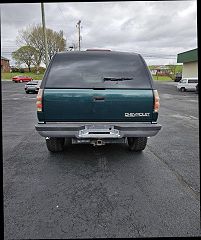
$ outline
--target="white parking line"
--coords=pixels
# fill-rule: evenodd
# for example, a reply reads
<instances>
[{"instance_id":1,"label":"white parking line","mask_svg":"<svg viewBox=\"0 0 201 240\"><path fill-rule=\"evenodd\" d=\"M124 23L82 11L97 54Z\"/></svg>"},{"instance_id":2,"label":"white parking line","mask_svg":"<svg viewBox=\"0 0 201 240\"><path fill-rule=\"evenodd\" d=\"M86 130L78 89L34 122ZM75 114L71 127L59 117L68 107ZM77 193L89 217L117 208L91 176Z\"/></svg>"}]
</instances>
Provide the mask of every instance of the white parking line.
<instances>
[{"instance_id":1,"label":"white parking line","mask_svg":"<svg viewBox=\"0 0 201 240\"><path fill-rule=\"evenodd\" d=\"M24 102L24 98L26 98L26 100L36 100L36 98L33 98L24 97L22 98L6 98L2 99L2 101L9 100L23 100Z\"/></svg>"},{"instance_id":2,"label":"white parking line","mask_svg":"<svg viewBox=\"0 0 201 240\"><path fill-rule=\"evenodd\" d=\"M4 100L19 100L21 98L8 98L6 99L1 99Z\"/></svg>"},{"instance_id":3,"label":"white parking line","mask_svg":"<svg viewBox=\"0 0 201 240\"><path fill-rule=\"evenodd\" d=\"M200 119L191 115L188 117L192 117L190 118L197 120Z\"/></svg>"},{"instance_id":4,"label":"white parking line","mask_svg":"<svg viewBox=\"0 0 201 240\"><path fill-rule=\"evenodd\" d=\"M173 115L170 116L174 117L182 119L186 119L191 120L193 119L194 120L198 120L198 118L194 116L190 115L188 116L177 114Z\"/></svg>"}]
</instances>

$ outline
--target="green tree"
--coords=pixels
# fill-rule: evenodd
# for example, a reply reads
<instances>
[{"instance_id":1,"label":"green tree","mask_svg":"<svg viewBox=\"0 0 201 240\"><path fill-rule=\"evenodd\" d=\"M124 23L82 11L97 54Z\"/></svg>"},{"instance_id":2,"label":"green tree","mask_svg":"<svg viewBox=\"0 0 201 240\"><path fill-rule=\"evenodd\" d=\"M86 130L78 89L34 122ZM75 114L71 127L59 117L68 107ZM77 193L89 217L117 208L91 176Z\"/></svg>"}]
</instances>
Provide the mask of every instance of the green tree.
<instances>
[{"instance_id":1,"label":"green tree","mask_svg":"<svg viewBox=\"0 0 201 240\"><path fill-rule=\"evenodd\" d=\"M16 61L18 65L24 63L28 66L29 72L32 70L30 68L33 63L34 59L34 55L36 54L36 49L34 47L30 46L23 46L21 47L17 50L12 53L12 58Z\"/></svg>"}]
</instances>

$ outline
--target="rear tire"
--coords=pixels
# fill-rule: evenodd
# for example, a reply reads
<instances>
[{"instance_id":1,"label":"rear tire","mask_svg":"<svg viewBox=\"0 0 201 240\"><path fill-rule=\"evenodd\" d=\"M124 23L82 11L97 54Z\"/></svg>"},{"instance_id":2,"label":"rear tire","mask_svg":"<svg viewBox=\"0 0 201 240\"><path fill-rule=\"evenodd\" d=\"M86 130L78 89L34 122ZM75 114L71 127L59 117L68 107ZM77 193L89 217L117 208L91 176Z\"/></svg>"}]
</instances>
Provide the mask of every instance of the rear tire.
<instances>
[{"instance_id":1,"label":"rear tire","mask_svg":"<svg viewBox=\"0 0 201 240\"><path fill-rule=\"evenodd\" d=\"M179 90L181 90L181 92L185 92L187 90L183 87Z\"/></svg>"},{"instance_id":2,"label":"rear tire","mask_svg":"<svg viewBox=\"0 0 201 240\"><path fill-rule=\"evenodd\" d=\"M59 152L63 151L64 147L65 138L59 138L51 137L46 139L46 143L47 147L50 152Z\"/></svg>"},{"instance_id":3,"label":"rear tire","mask_svg":"<svg viewBox=\"0 0 201 240\"><path fill-rule=\"evenodd\" d=\"M29 94L29 91L26 91L27 94Z\"/></svg>"},{"instance_id":4,"label":"rear tire","mask_svg":"<svg viewBox=\"0 0 201 240\"><path fill-rule=\"evenodd\" d=\"M145 149L147 142L147 137L129 137L127 138L128 146L130 151L139 152Z\"/></svg>"}]
</instances>

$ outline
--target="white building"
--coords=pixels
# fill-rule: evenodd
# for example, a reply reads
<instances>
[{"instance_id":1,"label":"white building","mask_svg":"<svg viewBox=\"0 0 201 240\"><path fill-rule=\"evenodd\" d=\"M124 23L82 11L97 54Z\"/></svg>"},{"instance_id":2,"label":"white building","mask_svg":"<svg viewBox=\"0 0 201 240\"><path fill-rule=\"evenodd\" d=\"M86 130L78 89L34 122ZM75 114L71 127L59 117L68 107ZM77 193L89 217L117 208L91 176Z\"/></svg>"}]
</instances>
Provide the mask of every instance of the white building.
<instances>
[{"instance_id":1,"label":"white building","mask_svg":"<svg viewBox=\"0 0 201 240\"><path fill-rule=\"evenodd\" d=\"M193 77L198 78L198 52L197 54L198 49L197 48L181 53L180 52L177 56L177 63L183 63L182 78L184 78Z\"/></svg>"}]
</instances>

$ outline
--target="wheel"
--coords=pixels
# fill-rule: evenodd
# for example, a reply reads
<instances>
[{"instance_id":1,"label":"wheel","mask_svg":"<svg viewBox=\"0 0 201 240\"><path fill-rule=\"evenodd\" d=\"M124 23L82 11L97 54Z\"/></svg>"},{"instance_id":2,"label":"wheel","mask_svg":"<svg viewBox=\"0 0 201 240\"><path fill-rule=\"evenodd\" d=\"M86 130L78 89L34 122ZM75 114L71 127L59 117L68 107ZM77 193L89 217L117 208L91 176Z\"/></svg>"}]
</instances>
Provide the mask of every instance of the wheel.
<instances>
[{"instance_id":1,"label":"wheel","mask_svg":"<svg viewBox=\"0 0 201 240\"><path fill-rule=\"evenodd\" d=\"M29 91L26 91L27 94L29 94Z\"/></svg>"},{"instance_id":2,"label":"wheel","mask_svg":"<svg viewBox=\"0 0 201 240\"><path fill-rule=\"evenodd\" d=\"M181 92L185 92L187 90L183 87L179 90L181 90Z\"/></svg>"},{"instance_id":3,"label":"wheel","mask_svg":"<svg viewBox=\"0 0 201 240\"><path fill-rule=\"evenodd\" d=\"M147 142L147 137L128 137L127 140L129 148L129 150L137 152L144 150L146 146Z\"/></svg>"},{"instance_id":4,"label":"wheel","mask_svg":"<svg viewBox=\"0 0 201 240\"><path fill-rule=\"evenodd\" d=\"M64 147L65 138L61 138L49 137L51 138L46 138L46 143L47 147L50 152L59 152L63 151Z\"/></svg>"}]
</instances>

